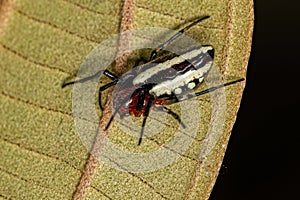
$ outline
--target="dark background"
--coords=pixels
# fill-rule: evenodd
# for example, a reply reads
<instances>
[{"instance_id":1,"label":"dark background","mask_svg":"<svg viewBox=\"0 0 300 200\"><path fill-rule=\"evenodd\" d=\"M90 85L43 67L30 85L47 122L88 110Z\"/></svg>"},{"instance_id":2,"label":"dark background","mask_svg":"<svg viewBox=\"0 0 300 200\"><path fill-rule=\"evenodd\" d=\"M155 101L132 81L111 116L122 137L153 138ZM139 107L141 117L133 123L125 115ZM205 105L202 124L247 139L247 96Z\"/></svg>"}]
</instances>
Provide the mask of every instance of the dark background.
<instances>
[{"instance_id":1,"label":"dark background","mask_svg":"<svg viewBox=\"0 0 300 200\"><path fill-rule=\"evenodd\" d=\"M256 0L255 5L255 24L252 51L248 68L247 80L242 102L227 150L222 169L209 200L253 200L270 199L274 200L291 199L300 199L300 107L299 88L300 74L300 1L284 0Z\"/></svg>"}]
</instances>

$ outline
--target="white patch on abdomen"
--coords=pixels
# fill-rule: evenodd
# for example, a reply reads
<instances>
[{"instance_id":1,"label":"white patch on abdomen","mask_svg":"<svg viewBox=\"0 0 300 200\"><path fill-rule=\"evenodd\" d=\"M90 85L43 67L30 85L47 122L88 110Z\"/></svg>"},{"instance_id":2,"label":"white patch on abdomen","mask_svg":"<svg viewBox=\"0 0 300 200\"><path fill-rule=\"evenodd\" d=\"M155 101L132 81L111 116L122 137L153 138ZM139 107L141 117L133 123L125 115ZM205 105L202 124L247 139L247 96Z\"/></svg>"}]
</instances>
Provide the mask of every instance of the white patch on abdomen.
<instances>
[{"instance_id":1,"label":"white patch on abdomen","mask_svg":"<svg viewBox=\"0 0 300 200\"><path fill-rule=\"evenodd\" d=\"M173 93L177 94L176 93L175 90L180 87L187 86L185 87L189 87L190 82L196 79L199 79L200 83L203 81L205 73L206 74L207 74L211 67L213 62L211 61L207 63L202 67L197 70L192 70L185 73L181 75L179 75L172 80L168 80L161 83L159 83L156 85L149 91L150 93L151 94L155 96L160 96L166 94L166 95L170 95Z\"/></svg>"},{"instance_id":2,"label":"white patch on abdomen","mask_svg":"<svg viewBox=\"0 0 300 200\"><path fill-rule=\"evenodd\" d=\"M206 48L208 47L202 47L198 49L195 49L184 54L173 58L173 59L158 64L144 71L139 74L134 78L133 83L135 85L142 84L152 77L159 73L161 71L163 71L170 68L172 66L183 62L186 60L192 59L201 53L206 53L208 49Z\"/></svg>"}]
</instances>

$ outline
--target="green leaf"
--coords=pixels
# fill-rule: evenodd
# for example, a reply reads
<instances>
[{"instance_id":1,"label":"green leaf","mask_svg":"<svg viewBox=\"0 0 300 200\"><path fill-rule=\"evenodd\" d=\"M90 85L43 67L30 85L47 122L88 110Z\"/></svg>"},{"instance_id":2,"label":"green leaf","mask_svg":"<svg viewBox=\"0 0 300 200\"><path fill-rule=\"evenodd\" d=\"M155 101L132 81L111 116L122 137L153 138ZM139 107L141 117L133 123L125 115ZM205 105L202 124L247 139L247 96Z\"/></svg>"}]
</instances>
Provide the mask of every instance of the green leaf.
<instances>
[{"instance_id":1,"label":"green leaf","mask_svg":"<svg viewBox=\"0 0 300 200\"><path fill-rule=\"evenodd\" d=\"M119 170L100 163L91 156L78 135L72 116L72 87L61 88L61 84L68 78L73 77L90 51L104 40L119 32L122 18L122 11L127 4L116 0L52 0L40 0L33 3L29 0L2 0L0 4L0 154L0 197L7 199L71 199L78 196L85 199L208 199L210 193L217 177L240 103L244 82L226 87L226 112L224 126L219 130L220 136L211 149L207 134L216 113L211 110L212 106L209 96L197 97L202 115L195 142L172 164L149 173L134 173ZM201 0L197 1L179 0L172 1L146 0L137 0L134 6L129 6L129 10L133 12L133 28L156 27L175 29L182 27L197 17L208 15L212 17L191 29L186 34L202 44L212 44L215 49L215 63L225 81L237 78L245 78L250 51L253 25L253 0ZM137 146L137 138L128 135L113 123L108 132L108 139L125 149L137 153L149 152L166 148L166 144L174 137L176 121L170 118L161 133L150 139L144 139L141 146ZM171 110L179 112L177 105L170 105ZM134 54L129 57L135 60L140 55ZM137 120L137 125L142 122Z\"/></svg>"}]
</instances>

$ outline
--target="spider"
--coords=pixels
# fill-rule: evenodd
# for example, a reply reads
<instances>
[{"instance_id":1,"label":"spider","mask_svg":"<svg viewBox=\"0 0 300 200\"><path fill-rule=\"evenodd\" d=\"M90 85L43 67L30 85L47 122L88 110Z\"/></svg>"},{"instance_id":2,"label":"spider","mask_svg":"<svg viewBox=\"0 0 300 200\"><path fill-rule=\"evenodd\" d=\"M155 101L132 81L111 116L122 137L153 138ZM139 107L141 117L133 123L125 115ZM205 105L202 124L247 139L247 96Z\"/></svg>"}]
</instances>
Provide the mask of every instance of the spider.
<instances>
[{"instance_id":1,"label":"spider","mask_svg":"<svg viewBox=\"0 0 300 200\"><path fill-rule=\"evenodd\" d=\"M158 56L159 52L163 50L186 31L195 25L204 20L209 18L209 16L205 16L200 18L183 28L151 52L149 62L135 67L130 71L126 73L120 78L116 75L108 70L100 71L93 75L82 79L65 83L61 87L78 83L82 83L97 77L102 73L112 81L100 87L99 92L99 107L103 110L101 103L101 92L113 86L117 85L113 99L113 103L114 111L109 121L106 126L105 130L108 129L117 112L121 118L131 115L137 117L143 116L143 120L138 145L141 144L144 132L145 125L151 109L157 111L161 111L171 115L180 123L183 128L186 128L177 114L165 106L178 102L209 93L218 89L245 80L243 78L220 85L212 87L202 91L198 92L193 95L189 94L189 91L198 87L206 78L213 64L214 56L214 48L210 45L197 46L181 51L180 54L170 53L162 56Z\"/></svg>"}]
</instances>

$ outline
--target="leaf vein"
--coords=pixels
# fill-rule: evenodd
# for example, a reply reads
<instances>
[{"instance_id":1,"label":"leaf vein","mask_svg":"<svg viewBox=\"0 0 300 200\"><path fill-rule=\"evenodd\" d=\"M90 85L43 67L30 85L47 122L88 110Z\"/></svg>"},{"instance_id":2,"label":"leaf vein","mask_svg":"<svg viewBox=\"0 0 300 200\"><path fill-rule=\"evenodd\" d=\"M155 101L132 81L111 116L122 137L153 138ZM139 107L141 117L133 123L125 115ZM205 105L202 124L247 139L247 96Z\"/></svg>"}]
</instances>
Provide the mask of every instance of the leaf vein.
<instances>
[{"instance_id":1,"label":"leaf vein","mask_svg":"<svg viewBox=\"0 0 300 200\"><path fill-rule=\"evenodd\" d=\"M173 149L169 147L164 145L153 138L149 137L145 135L143 136L145 137L159 146L159 147L164 148L173 152L177 154L190 160L198 162L198 160L194 158L184 154L182 154ZM160 121L154 118L151 118L149 115L149 118L153 119L161 123L170 127L172 126L168 124ZM130 128L129 126L123 123L122 124L122 125L128 127L126 128ZM179 132L183 133L183 134L185 133L179 130ZM199 140L197 140L200 142L203 140ZM205 138L202 139L204 140Z\"/></svg>"},{"instance_id":2,"label":"leaf vein","mask_svg":"<svg viewBox=\"0 0 300 200\"><path fill-rule=\"evenodd\" d=\"M62 114L68 117L73 117L73 115L71 113L64 111L54 109L45 107L31 102L28 100L22 99L14 96L10 94L5 92L6 91L0 91L0 95L4 96L10 99L19 103L22 103L26 105L30 105L30 106L44 110L51 112L54 112ZM95 122L85 118L77 116L77 118L81 119L82 120L86 120L84 121L95 123Z\"/></svg>"},{"instance_id":3,"label":"leaf vein","mask_svg":"<svg viewBox=\"0 0 300 200\"><path fill-rule=\"evenodd\" d=\"M192 20L187 19L174 15L167 13L162 13L164 12L154 10L144 6L138 5L136 5L137 8L146 10L150 12L159 14L165 16L173 18L180 20L184 22L188 22ZM221 31L223 31L223 29L216 27L207 26L200 24L199 24L196 26L202 27L208 29L216 30Z\"/></svg>"},{"instance_id":4,"label":"leaf vein","mask_svg":"<svg viewBox=\"0 0 300 200\"><path fill-rule=\"evenodd\" d=\"M104 15L106 16L107 14L94 10L90 8L74 2L72 2L68 0L61 0L67 3L71 4L83 10L93 13L100 15ZM110 15L113 16L120 14L118 13L113 13L116 15Z\"/></svg>"},{"instance_id":5,"label":"leaf vein","mask_svg":"<svg viewBox=\"0 0 300 200\"><path fill-rule=\"evenodd\" d=\"M0 47L1 45L3 49L4 48L7 51L24 60L34 64L37 66L42 67L47 69L56 70L57 70L64 73L68 74L72 76L73 74L64 70L63 68L56 67L52 67L49 65L42 63L36 61L31 59L28 57L20 53L8 46L4 44L0 41Z\"/></svg>"},{"instance_id":6,"label":"leaf vein","mask_svg":"<svg viewBox=\"0 0 300 200\"><path fill-rule=\"evenodd\" d=\"M57 110L50 108L45 107L31 102L28 100L22 99L18 97L16 97L10 94L5 92L6 91L0 91L0 95L7 97L12 100L20 103L20 102L24 104L44 110L52 112L60 113L66 116L72 117L72 114L68 112L64 111Z\"/></svg>"},{"instance_id":7,"label":"leaf vein","mask_svg":"<svg viewBox=\"0 0 300 200\"><path fill-rule=\"evenodd\" d=\"M109 159L111 158L104 156L108 159L113 163L119 167L119 168L123 170L130 175L137 179L141 182L146 185L153 190L153 191L164 199L169 199L161 193L159 191L155 190L154 186L149 183L141 177L134 173L130 172L125 168L115 161L111 159Z\"/></svg>"},{"instance_id":8,"label":"leaf vein","mask_svg":"<svg viewBox=\"0 0 300 200\"><path fill-rule=\"evenodd\" d=\"M90 187L94 189L95 189L95 190L109 199L112 200L112 198L107 194L101 190L93 186Z\"/></svg>"},{"instance_id":9,"label":"leaf vein","mask_svg":"<svg viewBox=\"0 0 300 200\"><path fill-rule=\"evenodd\" d=\"M29 184L32 184L42 188L48 189L54 192L60 196L63 194L66 194L64 193L66 192L62 193L61 192L56 190L56 189L42 185L37 182L30 179L26 179L12 172L6 170L0 167L0 171L1 171L20 180L21 180Z\"/></svg>"},{"instance_id":10,"label":"leaf vein","mask_svg":"<svg viewBox=\"0 0 300 200\"><path fill-rule=\"evenodd\" d=\"M16 10L19 14L29 19L30 20L43 24L44 24L55 29L68 34L86 41L94 43L99 43L99 41L89 38L85 36L83 36L69 30L60 28L59 26L50 22L36 18L32 16L31 16L24 12L20 10Z\"/></svg>"},{"instance_id":11,"label":"leaf vein","mask_svg":"<svg viewBox=\"0 0 300 200\"><path fill-rule=\"evenodd\" d=\"M62 159L63 158L57 157L59 156L52 155L45 153L42 152L29 147L22 146L20 143L16 143L2 137L0 137L0 141L1 140L12 145L13 146L14 146L23 150L35 153L39 155L41 155L45 157L60 161L65 163L66 164L70 167L78 171L82 172L82 170L81 170L74 165L67 161Z\"/></svg>"}]
</instances>

